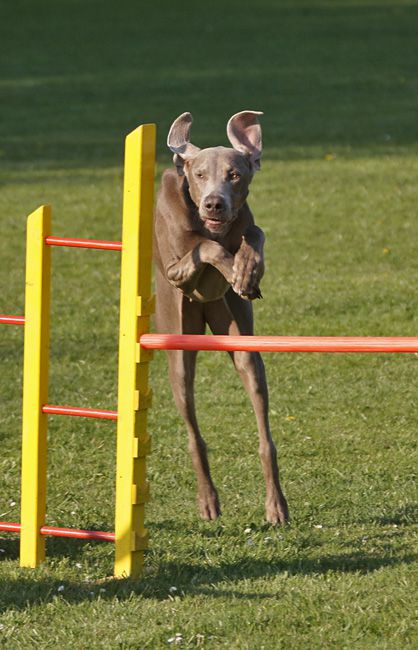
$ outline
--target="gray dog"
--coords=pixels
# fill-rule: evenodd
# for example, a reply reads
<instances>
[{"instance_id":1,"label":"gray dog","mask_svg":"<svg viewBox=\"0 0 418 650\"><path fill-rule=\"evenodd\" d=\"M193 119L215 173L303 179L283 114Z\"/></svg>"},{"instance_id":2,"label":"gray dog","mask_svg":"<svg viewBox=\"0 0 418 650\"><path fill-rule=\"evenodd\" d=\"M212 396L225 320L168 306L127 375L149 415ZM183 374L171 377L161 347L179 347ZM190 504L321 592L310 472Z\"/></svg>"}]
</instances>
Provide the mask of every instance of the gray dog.
<instances>
[{"instance_id":1,"label":"gray dog","mask_svg":"<svg viewBox=\"0 0 418 650\"><path fill-rule=\"evenodd\" d=\"M260 297L259 282L264 272L263 255L264 234L255 224L246 200L254 173L260 168L261 145L261 129L258 119L260 112L244 111L231 117L227 126L227 136L233 148L213 147L201 150L189 142L192 114L184 113L175 120L170 129L167 143L173 153L176 170L165 170L157 200L155 220L155 244L157 300L156 317L158 331L162 333L203 334L207 323L214 334L253 335L253 314L251 300ZM268 393L263 362L259 353L235 352L230 354L254 408L259 434L259 452L266 485L266 519L273 524L284 523L288 517L287 503L280 486L276 452L268 421ZM194 397L194 378L197 353L192 351L170 351L168 355L170 379L176 405L186 424L189 436L189 448L197 477L199 510L203 519L213 520L221 513L217 491L211 477L205 444L196 419Z\"/></svg>"}]
</instances>

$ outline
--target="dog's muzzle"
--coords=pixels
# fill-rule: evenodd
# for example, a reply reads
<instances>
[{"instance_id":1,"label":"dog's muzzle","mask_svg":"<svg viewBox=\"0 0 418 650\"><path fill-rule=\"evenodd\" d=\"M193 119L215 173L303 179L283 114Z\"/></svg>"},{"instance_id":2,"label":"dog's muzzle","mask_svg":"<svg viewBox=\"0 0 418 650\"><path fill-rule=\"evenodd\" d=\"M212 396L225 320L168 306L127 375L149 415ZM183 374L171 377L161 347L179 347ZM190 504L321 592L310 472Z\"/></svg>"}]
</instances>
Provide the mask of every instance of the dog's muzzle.
<instances>
[{"instance_id":1,"label":"dog's muzzle","mask_svg":"<svg viewBox=\"0 0 418 650\"><path fill-rule=\"evenodd\" d=\"M201 203L200 215L207 229L212 232L217 233L223 232L229 225L232 220L230 208L225 199L221 194L211 193L205 197Z\"/></svg>"}]
</instances>

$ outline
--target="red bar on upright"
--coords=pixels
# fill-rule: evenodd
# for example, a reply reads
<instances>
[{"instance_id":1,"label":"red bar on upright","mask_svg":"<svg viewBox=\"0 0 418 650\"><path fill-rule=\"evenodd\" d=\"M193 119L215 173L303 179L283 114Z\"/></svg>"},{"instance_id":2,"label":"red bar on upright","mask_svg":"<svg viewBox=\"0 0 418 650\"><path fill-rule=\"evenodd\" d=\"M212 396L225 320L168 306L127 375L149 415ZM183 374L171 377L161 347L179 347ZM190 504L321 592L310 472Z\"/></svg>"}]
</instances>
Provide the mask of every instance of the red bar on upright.
<instances>
[{"instance_id":1,"label":"red bar on upright","mask_svg":"<svg viewBox=\"0 0 418 650\"><path fill-rule=\"evenodd\" d=\"M90 248L106 250L115 250L122 251L122 243L120 242L100 240L73 238L67 238L61 237L49 236L45 238L45 244L52 246L60 246L84 248Z\"/></svg>"},{"instance_id":2,"label":"red bar on upright","mask_svg":"<svg viewBox=\"0 0 418 650\"><path fill-rule=\"evenodd\" d=\"M25 318L24 316L20 316L8 315L0 314L0 323L19 325L24 325L25 323Z\"/></svg>"},{"instance_id":3,"label":"red bar on upright","mask_svg":"<svg viewBox=\"0 0 418 650\"><path fill-rule=\"evenodd\" d=\"M0 531L13 532L19 533L21 529L21 525L20 523L10 522L0 521Z\"/></svg>"},{"instance_id":4,"label":"red bar on upright","mask_svg":"<svg viewBox=\"0 0 418 650\"><path fill-rule=\"evenodd\" d=\"M78 529L49 526L43 526L40 530L41 535L46 535L71 538L97 540L115 542L115 534L112 532Z\"/></svg>"},{"instance_id":5,"label":"red bar on upright","mask_svg":"<svg viewBox=\"0 0 418 650\"><path fill-rule=\"evenodd\" d=\"M108 541L115 542L115 534L112 532L80 529L66 528L51 526L43 526L40 530L41 535L46 535L72 538L85 539ZM0 531L13 532L19 533L21 530L21 524L14 522L0 522Z\"/></svg>"},{"instance_id":6,"label":"red bar on upright","mask_svg":"<svg viewBox=\"0 0 418 650\"><path fill-rule=\"evenodd\" d=\"M45 404L42 408L43 413L59 415L64 415L84 417L113 420L117 420L118 416L117 411L86 408Z\"/></svg>"},{"instance_id":7,"label":"red bar on upright","mask_svg":"<svg viewBox=\"0 0 418 650\"><path fill-rule=\"evenodd\" d=\"M281 336L239 336L217 335L184 335L162 334L143 334L140 339L141 346L146 349L180 350L247 351L274 352L322 352L345 353L375 353L379 352L392 353L418 353L418 337L311 337L301 336L297 337Z\"/></svg>"}]
</instances>

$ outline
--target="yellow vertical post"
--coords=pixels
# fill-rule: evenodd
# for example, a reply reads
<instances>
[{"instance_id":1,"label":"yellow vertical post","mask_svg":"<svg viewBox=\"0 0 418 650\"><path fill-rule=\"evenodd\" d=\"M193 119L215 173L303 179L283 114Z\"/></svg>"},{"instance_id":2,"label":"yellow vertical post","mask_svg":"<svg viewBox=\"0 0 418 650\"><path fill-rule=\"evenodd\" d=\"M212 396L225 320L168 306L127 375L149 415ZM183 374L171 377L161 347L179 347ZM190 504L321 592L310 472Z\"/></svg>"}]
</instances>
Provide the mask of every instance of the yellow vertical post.
<instances>
[{"instance_id":1,"label":"yellow vertical post","mask_svg":"<svg viewBox=\"0 0 418 650\"><path fill-rule=\"evenodd\" d=\"M147 410L151 402L151 390L148 384L148 369L152 354L141 348L138 341L141 334L149 331L150 316L154 309L154 301L151 291L152 227L156 128L154 124L147 124L139 127L126 137L125 148L124 189L121 276L118 397L115 524L115 576L139 577L143 561L144 552L148 544L148 532L145 526L144 515L145 505L149 497L149 488L146 478L146 457L150 447L150 439L147 429Z\"/></svg>"},{"instance_id":2,"label":"yellow vertical post","mask_svg":"<svg viewBox=\"0 0 418 650\"><path fill-rule=\"evenodd\" d=\"M47 465L47 415L42 413L42 405L47 402L48 388L49 322L50 308L50 247L45 244L45 237L51 234L51 206L42 206L28 216L27 227L26 258L25 319L23 385L22 457L21 483L21 521L20 564L27 567L36 567L45 557L45 539L40 534L40 527L45 524Z\"/></svg>"}]
</instances>

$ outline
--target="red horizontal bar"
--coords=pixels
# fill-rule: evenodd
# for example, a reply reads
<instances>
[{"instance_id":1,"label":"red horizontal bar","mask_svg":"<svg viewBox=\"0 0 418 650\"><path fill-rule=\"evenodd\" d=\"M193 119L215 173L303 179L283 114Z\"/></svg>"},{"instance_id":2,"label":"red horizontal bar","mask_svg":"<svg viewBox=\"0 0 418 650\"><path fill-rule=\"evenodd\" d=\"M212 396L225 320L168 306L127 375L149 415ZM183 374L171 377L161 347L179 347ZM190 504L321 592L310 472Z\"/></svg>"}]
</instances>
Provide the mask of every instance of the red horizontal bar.
<instances>
[{"instance_id":1,"label":"red horizontal bar","mask_svg":"<svg viewBox=\"0 0 418 650\"><path fill-rule=\"evenodd\" d=\"M0 531L3 530L3 531L12 532L20 532L21 528L21 527L20 523L8 522L1 522L0 520Z\"/></svg>"},{"instance_id":2,"label":"red horizontal bar","mask_svg":"<svg viewBox=\"0 0 418 650\"><path fill-rule=\"evenodd\" d=\"M103 531L90 530L67 528L48 526L43 526L40 530L41 535L46 535L64 537L83 539L87 539L107 541L115 542L115 533L111 532ZM21 530L21 524L12 522L0 522L0 531L15 532L19 533Z\"/></svg>"},{"instance_id":3,"label":"red horizontal bar","mask_svg":"<svg viewBox=\"0 0 418 650\"><path fill-rule=\"evenodd\" d=\"M103 531L77 529L48 526L43 526L40 530L41 535L46 535L62 537L108 541L115 542L115 533Z\"/></svg>"},{"instance_id":4,"label":"red horizontal bar","mask_svg":"<svg viewBox=\"0 0 418 650\"><path fill-rule=\"evenodd\" d=\"M0 314L0 323L19 325L24 325L25 323L25 317L23 316L17 316Z\"/></svg>"},{"instance_id":5,"label":"red horizontal bar","mask_svg":"<svg viewBox=\"0 0 418 650\"><path fill-rule=\"evenodd\" d=\"M393 353L418 353L418 337L350 337L260 336L194 335L154 334L143 334L140 339L141 346L146 349L177 350L203 350L236 351L285 352L293 352L374 353L380 352Z\"/></svg>"},{"instance_id":6,"label":"red horizontal bar","mask_svg":"<svg viewBox=\"0 0 418 650\"><path fill-rule=\"evenodd\" d=\"M45 241L46 245L86 248L102 249L107 250L122 250L122 243L119 242L100 240L56 237L52 236L45 237Z\"/></svg>"},{"instance_id":7,"label":"red horizontal bar","mask_svg":"<svg viewBox=\"0 0 418 650\"><path fill-rule=\"evenodd\" d=\"M61 406L45 404L42 408L42 412L45 413L59 415L66 415L84 417L113 420L117 420L118 416L117 411L98 409L65 406Z\"/></svg>"}]
</instances>

